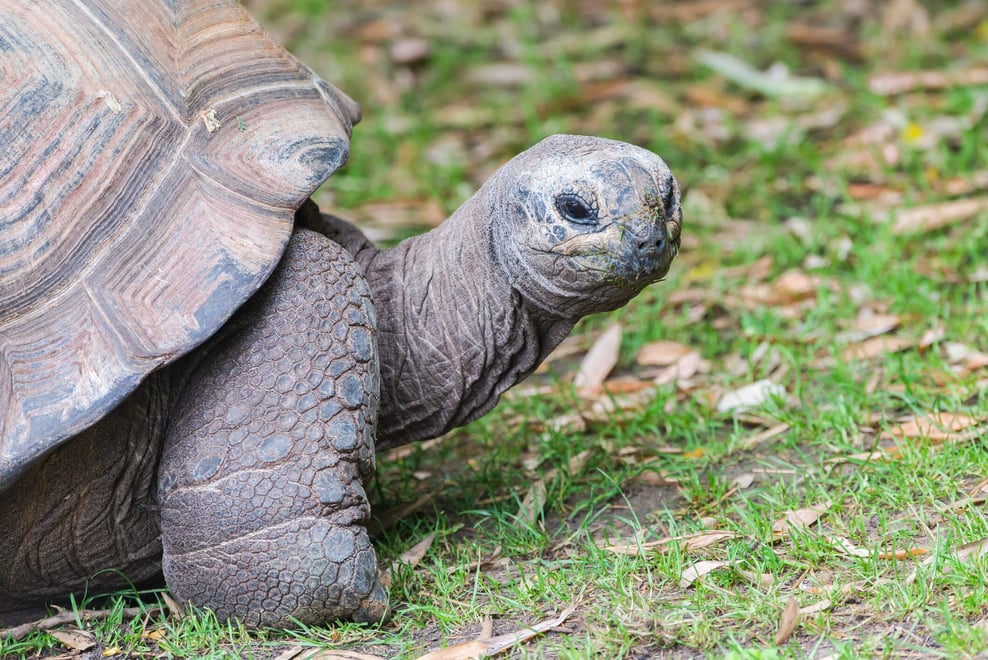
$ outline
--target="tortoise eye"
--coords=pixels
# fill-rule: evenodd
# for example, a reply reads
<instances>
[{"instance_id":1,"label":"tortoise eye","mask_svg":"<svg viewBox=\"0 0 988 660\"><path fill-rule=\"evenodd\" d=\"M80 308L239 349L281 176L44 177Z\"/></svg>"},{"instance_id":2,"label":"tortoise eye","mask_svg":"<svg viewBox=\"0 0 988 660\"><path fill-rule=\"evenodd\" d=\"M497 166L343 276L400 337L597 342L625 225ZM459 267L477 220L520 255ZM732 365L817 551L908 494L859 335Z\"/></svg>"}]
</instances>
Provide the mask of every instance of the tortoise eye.
<instances>
[{"instance_id":1,"label":"tortoise eye","mask_svg":"<svg viewBox=\"0 0 988 660\"><path fill-rule=\"evenodd\" d=\"M675 212L675 207L676 197L674 188L671 184L667 189L663 197L663 203L666 219L669 219L673 217Z\"/></svg>"},{"instance_id":2,"label":"tortoise eye","mask_svg":"<svg viewBox=\"0 0 988 660\"><path fill-rule=\"evenodd\" d=\"M556 207L560 214L567 220L573 223L585 225L594 224L597 218L595 209L578 195L570 193L565 193L556 197Z\"/></svg>"}]
</instances>

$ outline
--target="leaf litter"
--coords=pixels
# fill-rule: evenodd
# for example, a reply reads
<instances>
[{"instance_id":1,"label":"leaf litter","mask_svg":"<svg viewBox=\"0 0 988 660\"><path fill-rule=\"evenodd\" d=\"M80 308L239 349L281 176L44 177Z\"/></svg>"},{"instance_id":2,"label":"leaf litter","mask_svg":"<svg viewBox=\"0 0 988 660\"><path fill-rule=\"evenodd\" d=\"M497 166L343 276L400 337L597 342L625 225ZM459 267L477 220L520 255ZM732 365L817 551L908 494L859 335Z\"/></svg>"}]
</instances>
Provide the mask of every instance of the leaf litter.
<instances>
[{"instance_id":1,"label":"leaf litter","mask_svg":"<svg viewBox=\"0 0 988 660\"><path fill-rule=\"evenodd\" d=\"M938 451L983 439L985 428L950 387L966 388L975 399L988 385L972 380L988 371L988 346L980 335L958 337L852 281L855 265L869 259L869 232L840 230L860 217L894 235L907 252L975 236L987 210L988 173L982 169L959 176L942 167L943 151L960 150L966 137L983 129L985 66L961 52L942 70L910 70L897 64L904 44L925 44L938 29L982 34L987 13L974 2L935 10L904 0L860 14L862 2L796 12L780 32L799 52L802 66L787 68L769 51L726 48L732 29L767 35L765 7L749 0L702 0L698 2L622 3L620 22L589 2L571 10L586 20L582 30L569 32L543 13L524 21L556 59L576 59L571 72L553 70L568 89L563 99L541 99L527 116L516 110L527 90L549 87L538 68L523 55L528 47L506 2L484 7L443 3L415 14L394 3L372 3L358 12L335 12L329 28L308 20L282 23L280 40L299 43L300 55L318 70L328 57L302 37L310 29L333 29L359 61L356 79L340 85L356 91L371 123L403 139L397 153L354 153L375 180L392 182L394 195L358 200L346 213L372 228L374 239L393 238L410 228L436 226L462 189L436 189L436 168L463 167L465 180L478 183L526 139L518 130L563 108L571 132L627 131L628 139L654 144L651 116L662 122L662 143L683 161L707 152L718 155L686 181L690 225L676 269L682 281L662 294L663 340L643 344L631 362L621 363L621 346L637 332L627 320L609 324L602 333L579 332L554 351L549 366L563 373L560 384L539 381L512 391L507 398L554 395L570 387L582 397L576 409L561 408L555 416L506 422L510 432L583 436L618 427L665 396L664 412L679 414L695 400L720 431L734 433L730 450L669 435L660 414L638 452L603 451L607 460L641 469L621 486L681 492L685 478L665 471L665 458L716 469L720 460L752 459L710 497L718 514L747 504L738 494L766 479L787 479L795 470L772 462L780 439L820 441L828 447L819 469L868 471L905 460L912 444ZM772 548L785 558L794 536L821 539L844 561L877 559L934 565L928 547L885 547L876 533L855 536L840 527L842 495L833 501L787 512L772 523ZM758 587L774 576L745 574L743 563L726 560L725 546L753 540L730 528L668 534L649 524L647 535L595 543L606 552L631 557L685 553L693 563L680 575L680 588L725 569ZM848 432L798 418L797 383L805 390L839 361L862 369L862 391L887 403ZM606 446L604 440L548 470L533 460L525 484L485 497L513 501L519 521L539 526L548 519L547 491L563 471L579 477ZM793 614L792 598L782 590L773 627L758 631L763 640L792 645L800 638L799 619L827 609L836 618L847 594L877 589L884 576L873 583L843 583ZM887 366L918 355L938 356L954 378L929 386L945 393L944 410L899 402L907 388ZM745 204L757 158L725 159L744 141L757 143L765 160L784 147L772 193L785 202L778 218ZM480 63L465 62L453 96L431 87L430 71L447 47L452 25L471 26L460 39L468 49L497 44ZM621 60L629 23L688 34L689 39L650 63ZM812 144L822 165L804 178L784 157L802 144ZM806 321L842 298L852 301L855 312L820 330ZM987 270L948 267L930 271L953 285L988 281ZM757 248L782 235L808 251L799 260L763 253ZM423 511L438 495L423 489L389 517L384 526ZM689 345L687 329L701 323L725 340L723 350ZM755 319L767 312L781 320L781 332L761 338ZM843 73L860 62L870 63L863 95ZM985 554L983 539L954 550L957 561L971 561ZM984 505L984 494L973 491L969 498L943 504L944 509ZM860 100L868 92L894 101L863 113ZM489 89L503 89L511 100L507 108L486 103ZM470 571L486 570L501 554L500 549L466 565ZM426 108L429 123L400 107L406 97ZM331 187L316 195L329 208L347 196ZM813 346L804 362L787 371L790 352ZM422 548L396 561L421 571ZM774 420L765 404L775 397L787 416ZM377 658L344 650L324 658ZM583 356L577 373L563 365L568 358ZM679 517L697 513L687 504L670 510ZM388 453L388 462L404 460L409 448ZM417 130L438 135L417 145ZM932 268L934 250L917 267ZM814 204L828 209L826 217L815 217ZM595 61L579 61L581 50L590 51ZM450 653L480 651L477 644ZM748 341L760 351L738 348Z\"/></svg>"},{"instance_id":2,"label":"leaf litter","mask_svg":"<svg viewBox=\"0 0 988 660\"><path fill-rule=\"evenodd\" d=\"M513 632L495 636L487 635L475 640L440 649L418 657L417 660L466 660L491 656L507 650L545 632L558 628L577 610L572 606L562 611L559 615Z\"/></svg>"}]
</instances>

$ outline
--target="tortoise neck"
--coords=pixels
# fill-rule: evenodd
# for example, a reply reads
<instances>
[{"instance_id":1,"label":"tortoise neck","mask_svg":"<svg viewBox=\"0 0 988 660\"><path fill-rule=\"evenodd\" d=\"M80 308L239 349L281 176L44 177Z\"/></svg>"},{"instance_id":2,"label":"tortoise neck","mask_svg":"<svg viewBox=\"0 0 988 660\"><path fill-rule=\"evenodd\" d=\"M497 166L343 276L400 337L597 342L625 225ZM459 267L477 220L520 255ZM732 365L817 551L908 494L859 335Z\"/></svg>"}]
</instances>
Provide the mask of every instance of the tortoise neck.
<instances>
[{"instance_id":1,"label":"tortoise neck","mask_svg":"<svg viewBox=\"0 0 988 660\"><path fill-rule=\"evenodd\" d=\"M377 443L378 450L436 436L479 417L493 407L503 392L529 375L574 325L572 320L552 318L523 301L492 256L484 202L485 187L461 206L448 220L428 233L407 239L397 246L366 257L363 264L373 295L378 316L378 339L381 368L381 405Z\"/></svg>"}]
</instances>

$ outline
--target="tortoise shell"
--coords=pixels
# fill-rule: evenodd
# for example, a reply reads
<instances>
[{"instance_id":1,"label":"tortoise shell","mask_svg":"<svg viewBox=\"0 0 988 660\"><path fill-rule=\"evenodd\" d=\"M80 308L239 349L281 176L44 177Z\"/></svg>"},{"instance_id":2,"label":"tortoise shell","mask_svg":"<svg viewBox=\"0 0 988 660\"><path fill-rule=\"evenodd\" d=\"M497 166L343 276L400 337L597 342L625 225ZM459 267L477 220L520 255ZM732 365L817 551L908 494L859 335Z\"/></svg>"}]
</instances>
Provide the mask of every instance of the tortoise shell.
<instances>
[{"instance_id":1,"label":"tortoise shell","mask_svg":"<svg viewBox=\"0 0 988 660\"><path fill-rule=\"evenodd\" d=\"M0 469L0 489L9 484L32 460L100 418L136 387L146 375L205 341L264 282L276 265L290 237L295 209L347 159L350 131L359 118L358 106L279 47L244 9L231 0L5 0L0 5Z\"/></svg>"}]
</instances>

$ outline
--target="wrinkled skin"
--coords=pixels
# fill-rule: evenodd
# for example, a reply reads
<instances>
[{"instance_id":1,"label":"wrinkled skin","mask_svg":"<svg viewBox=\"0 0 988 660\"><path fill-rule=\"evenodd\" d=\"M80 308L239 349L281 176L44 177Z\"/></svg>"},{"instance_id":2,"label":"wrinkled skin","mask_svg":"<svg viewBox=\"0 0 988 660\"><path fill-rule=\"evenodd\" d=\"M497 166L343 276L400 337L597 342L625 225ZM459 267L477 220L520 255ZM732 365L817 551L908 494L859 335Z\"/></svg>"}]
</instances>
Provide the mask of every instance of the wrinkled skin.
<instances>
[{"instance_id":1,"label":"wrinkled skin","mask_svg":"<svg viewBox=\"0 0 988 660\"><path fill-rule=\"evenodd\" d=\"M334 619L377 620L387 615L387 597L378 580L375 555L365 528L369 507L363 486L373 476L375 451L442 434L487 412L505 390L531 373L583 315L616 308L665 275L677 251L682 220L679 188L665 164L654 154L621 142L578 136L552 136L510 161L438 229L380 251L349 224L305 204L297 216L297 230L275 275L208 344L156 374L108 416L34 465L0 500L0 525L10 541L0 545L0 612L74 592L122 584L117 568L136 581L162 571L174 596L254 625L314 624Z\"/></svg>"}]
</instances>

